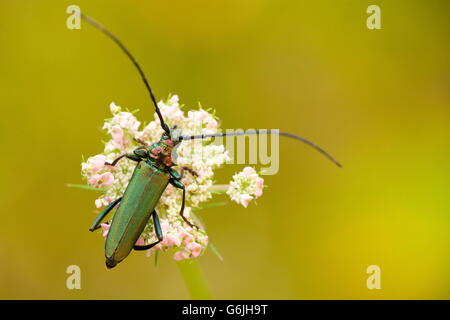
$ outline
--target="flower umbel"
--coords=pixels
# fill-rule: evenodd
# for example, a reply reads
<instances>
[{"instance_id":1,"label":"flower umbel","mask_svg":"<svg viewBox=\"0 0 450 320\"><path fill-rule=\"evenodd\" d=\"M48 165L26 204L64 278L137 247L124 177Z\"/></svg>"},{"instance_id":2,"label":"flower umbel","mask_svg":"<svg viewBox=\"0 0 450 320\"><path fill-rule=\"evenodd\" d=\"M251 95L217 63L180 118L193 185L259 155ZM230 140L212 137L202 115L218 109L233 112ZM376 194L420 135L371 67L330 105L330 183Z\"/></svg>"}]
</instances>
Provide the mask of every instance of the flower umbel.
<instances>
[{"instance_id":1,"label":"flower umbel","mask_svg":"<svg viewBox=\"0 0 450 320\"><path fill-rule=\"evenodd\" d=\"M129 182L135 167L137 163L125 159L112 166L105 165L105 162L111 162L119 156L125 153L130 153L140 145L138 141L146 143L150 145L158 140L163 132L158 117L141 129L141 124L131 112L123 110L112 102L110 108L113 117L105 121L103 128L110 138L106 143L102 154L93 156L82 163L82 176L90 186L102 190L101 196L95 200L96 207L100 208L109 204L116 199L122 196ZM190 221L195 221L193 210L212 198L211 188L214 181L214 171L223 165L229 158L228 153L223 145L219 145L194 140L182 142L177 149L177 155L176 162L179 167L185 166L193 169L199 176L195 176L186 172L182 180L186 188L186 203L184 214ZM156 210L159 214L161 226L164 236L163 241L148 251L148 255L157 250L165 251L172 248L176 249L173 258L177 260L196 258L202 254L208 245L208 237L205 231L194 228L185 223L179 214L182 198L182 192L169 184L158 203ZM220 128L216 117L211 113L202 109L188 111L186 115L178 101L178 96L172 95L165 102L159 101L158 105L166 123L171 127L175 125L182 130L183 134L192 135L202 133L216 133ZM254 198L261 196L264 180L258 176L254 168L246 167L244 171L235 175L227 192L233 200L247 207L248 203ZM137 242L137 245L149 244L157 241L152 220L150 220ZM103 223L102 228L105 238L108 231L108 225ZM200 142L201 153L194 147Z\"/></svg>"},{"instance_id":2,"label":"flower umbel","mask_svg":"<svg viewBox=\"0 0 450 320\"><path fill-rule=\"evenodd\" d=\"M238 173L233 176L233 181L231 181L227 192L231 199L237 203L242 205L246 208L251 200L258 198L262 195L264 186L264 179L260 177L257 173L254 168L250 167L245 167L242 172Z\"/></svg>"}]
</instances>

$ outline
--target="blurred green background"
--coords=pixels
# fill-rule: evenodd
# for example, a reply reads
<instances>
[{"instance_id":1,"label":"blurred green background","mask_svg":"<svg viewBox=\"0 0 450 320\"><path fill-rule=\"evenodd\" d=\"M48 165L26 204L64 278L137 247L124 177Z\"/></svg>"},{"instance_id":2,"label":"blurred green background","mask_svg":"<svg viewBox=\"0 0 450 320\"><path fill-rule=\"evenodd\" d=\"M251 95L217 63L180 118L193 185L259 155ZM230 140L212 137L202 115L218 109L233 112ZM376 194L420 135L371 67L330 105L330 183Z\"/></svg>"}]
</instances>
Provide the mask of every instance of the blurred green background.
<instances>
[{"instance_id":1,"label":"blurred green background","mask_svg":"<svg viewBox=\"0 0 450 320\"><path fill-rule=\"evenodd\" d=\"M278 128L312 138L345 164L341 171L308 147L282 139L280 173L265 177L269 187L257 205L251 204L248 209L235 205L211 209L201 217L206 221L210 238L226 259L222 262L210 251L198 260L216 299L450 299L450 197L450 129L449 1L332 1L206 0L180 1L0 1L0 77L2 113L0 120L1 149L0 299L83 299L87 298L184 299L190 297L177 267L170 255L161 255L158 268L143 253L134 253L114 271L105 271L102 238L87 231L94 217L93 192L64 187L66 183L80 183L80 158L102 152L102 120L109 116L109 102L133 109L140 108L139 120L151 119L152 112L147 93L131 63L110 40L85 23L79 31L66 29L66 6L74 4L101 22L123 40L143 66L158 97L176 93L189 106L215 107L224 128ZM74 263L82 268L81 290L66 289L66 267ZM381 266L381 290L366 289L366 267L373 264ZM366 7L374 3L381 7L382 30L368 30ZM218 181L224 181L243 166L229 165L219 172Z\"/></svg>"}]
</instances>

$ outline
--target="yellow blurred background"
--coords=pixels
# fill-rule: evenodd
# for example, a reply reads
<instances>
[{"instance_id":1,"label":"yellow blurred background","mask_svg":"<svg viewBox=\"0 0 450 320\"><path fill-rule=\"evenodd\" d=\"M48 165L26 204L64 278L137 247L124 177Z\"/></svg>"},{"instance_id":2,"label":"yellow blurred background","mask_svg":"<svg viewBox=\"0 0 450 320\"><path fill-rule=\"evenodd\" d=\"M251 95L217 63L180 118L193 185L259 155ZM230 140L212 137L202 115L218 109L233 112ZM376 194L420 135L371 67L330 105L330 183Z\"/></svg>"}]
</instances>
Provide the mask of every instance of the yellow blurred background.
<instances>
[{"instance_id":1,"label":"yellow blurred background","mask_svg":"<svg viewBox=\"0 0 450 320\"><path fill-rule=\"evenodd\" d=\"M129 109L141 108L137 118L149 121L153 112L144 87L131 63L109 39L85 23L79 31L66 29L66 6L74 4L109 28L129 47L145 70L159 99L175 92L187 106L215 107L224 128L278 128L308 137L327 149L345 165L341 171L313 150L287 139L281 141L280 171L276 176L265 176L268 187L257 205L251 204L248 209L232 204L202 213L211 240L225 258L221 262L210 250L198 260L215 298L222 299L450 299L450 196L450 129L449 1L312 1L226 0L160 1L1 1L0 6L0 76L2 115L0 119L1 146L0 299L185 299L190 297L172 256L161 254L158 268L142 253L135 253L109 273L104 266L103 239L87 230L94 217L94 193L65 187L65 183L82 183L80 175L81 155L89 156L102 152L104 135L100 129L111 101ZM81 290L66 289L66 267L73 264L81 267ZM380 5L382 30L368 30L366 8L372 4ZM380 265L382 290L367 290L368 265ZM217 173L220 182L242 169L242 165L228 165Z\"/></svg>"}]
</instances>

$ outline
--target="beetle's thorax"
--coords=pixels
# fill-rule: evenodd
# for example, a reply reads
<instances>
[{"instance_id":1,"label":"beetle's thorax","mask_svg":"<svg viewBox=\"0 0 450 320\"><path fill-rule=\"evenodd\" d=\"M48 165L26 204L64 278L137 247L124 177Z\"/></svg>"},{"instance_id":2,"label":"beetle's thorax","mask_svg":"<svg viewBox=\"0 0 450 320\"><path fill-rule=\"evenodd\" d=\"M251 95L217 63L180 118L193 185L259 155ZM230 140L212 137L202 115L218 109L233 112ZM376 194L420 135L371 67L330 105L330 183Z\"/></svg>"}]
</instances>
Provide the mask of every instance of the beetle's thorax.
<instances>
[{"instance_id":1,"label":"beetle's thorax","mask_svg":"<svg viewBox=\"0 0 450 320\"><path fill-rule=\"evenodd\" d=\"M176 144L175 144L173 140L169 139L163 139L163 137L160 141L150 146L149 151L149 158L153 159L157 164L170 167L175 165L172 159L172 152Z\"/></svg>"}]
</instances>

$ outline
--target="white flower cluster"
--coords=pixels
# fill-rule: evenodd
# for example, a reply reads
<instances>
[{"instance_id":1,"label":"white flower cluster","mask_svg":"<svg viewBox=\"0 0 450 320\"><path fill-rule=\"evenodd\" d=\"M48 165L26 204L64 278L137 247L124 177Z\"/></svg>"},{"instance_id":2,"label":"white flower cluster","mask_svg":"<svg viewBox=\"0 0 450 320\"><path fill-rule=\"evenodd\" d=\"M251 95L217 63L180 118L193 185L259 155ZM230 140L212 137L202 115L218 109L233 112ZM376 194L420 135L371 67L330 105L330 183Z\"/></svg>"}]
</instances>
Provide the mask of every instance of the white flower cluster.
<instances>
[{"instance_id":1,"label":"white flower cluster","mask_svg":"<svg viewBox=\"0 0 450 320\"><path fill-rule=\"evenodd\" d=\"M231 181L227 192L231 199L237 203L247 207L250 201L254 199L258 198L262 195L264 186L264 179L260 177L257 173L254 168L250 167L245 167L242 172L238 173L233 176L233 181Z\"/></svg>"},{"instance_id":2,"label":"white flower cluster","mask_svg":"<svg viewBox=\"0 0 450 320\"><path fill-rule=\"evenodd\" d=\"M114 167L105 165L105 161L111 162L122 154L131 152L140 144L136 141L142 141L150 145L159 140L163 132L155 112L155 120L150 123L140 130L140 123L131 112L123 111L120 107L111 102L110 109L113 117L105 121L103 128L111 138L106 143L103 153L92 157L82 163L82 175L90 186L103 190L100 197L95 200L96 207L100 208L109 204L116 199L122 196L134 170L136 163L127 159L122 159ZM224 145L216 145L200 140L188 140L181 143L176 149L176 157L174 161L180 167L185 166L194 170L198 174L197 178L186 171L181 182L186 186L186 204L184 215L192 222L192 208L198 207L213 196L210 190L213 185L214 171L230 159ZM169 184L155 209L159 215L164 237L163 241L148 251L148 255L155 250L167 250L171 248L177 248L173 259L178 260L190 258L195 258L202 254L208 245L208 237L204 231L189 227L179 215L182 197L182 191L173 187ZM164 102L158 104L165 121L170 126L177 125L184 135L215 133L219 131L219 123L213 114L202 109L191 111L184 113L178 101L178 96L172 95ZM240 174L235 175L229 191L231 198L246 207L249 201L248 197L261 195L263 182L261 178L254 180L254 169L246 167L244 177ZM138 245L150 244L157 240L154 230L153 221L150 220L138 241ZM109 228L109 224L102 224L103 235L106 236ZM249 169L253 170L251 175Z\"/></svg>"}]
</instances>

